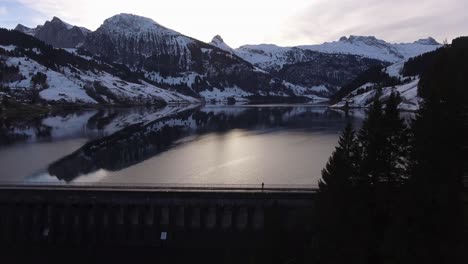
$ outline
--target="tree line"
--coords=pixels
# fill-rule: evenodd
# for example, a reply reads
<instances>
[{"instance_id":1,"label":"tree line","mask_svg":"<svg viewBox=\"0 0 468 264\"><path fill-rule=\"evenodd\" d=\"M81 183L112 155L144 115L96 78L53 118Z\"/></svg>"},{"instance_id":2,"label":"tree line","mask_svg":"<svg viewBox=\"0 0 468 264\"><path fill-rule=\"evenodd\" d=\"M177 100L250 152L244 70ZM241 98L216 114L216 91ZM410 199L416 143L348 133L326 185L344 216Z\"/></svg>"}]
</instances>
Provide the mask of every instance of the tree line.
<instances>
[{"instance_id":1,"label":"tree line","mask_svg":"<svg viewBox=\"0 0 468 264\"><path fill-rule=\"evenodd\" d=\"M419 86L419 94L424 100L414 120L407 122L401 118L398 109L399 95L395 92L383 103L377 95L368 111L368 115L359 131L355 132L348 124L340 137L339 143L322 173L317 201L316 241L313 259L318 263L466 263L466 240L466 225L464 217L466 189L463 184L463 177L466 173L468 158L466 151L468 130L468 38L460 38L431 55L430 63L424 67Z\"/></svg>"}]
</instances>

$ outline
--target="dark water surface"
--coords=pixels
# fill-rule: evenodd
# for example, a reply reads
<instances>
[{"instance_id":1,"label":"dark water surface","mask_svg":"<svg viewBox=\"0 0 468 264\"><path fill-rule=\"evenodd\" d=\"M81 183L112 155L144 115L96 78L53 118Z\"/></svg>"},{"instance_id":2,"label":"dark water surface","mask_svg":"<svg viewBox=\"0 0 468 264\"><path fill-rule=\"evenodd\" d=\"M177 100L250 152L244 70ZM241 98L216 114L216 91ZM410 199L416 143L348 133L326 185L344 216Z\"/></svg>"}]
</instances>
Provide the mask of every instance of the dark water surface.
<instances>
[{"instance_id":1,"label":"dark water surface","mask_svg":"<svg viewBox=\"0 0 468 264\"><path fill-rule=\"evenodd\" d=\"M321 171L337 143L339 133L349 119L356 127L360 125L364 116L363 111L354 111L347 117L341 112L322 106L284 105L266 106L208 106L202 107L188 106L184 107L168 106L162 109L142 108L98 110L83 111L26 122L4 122L0 128L0 184L57 184L149 186L166 185L259 185L263 182L267 185L316 185Z\"/></svg>"}]
</instances>

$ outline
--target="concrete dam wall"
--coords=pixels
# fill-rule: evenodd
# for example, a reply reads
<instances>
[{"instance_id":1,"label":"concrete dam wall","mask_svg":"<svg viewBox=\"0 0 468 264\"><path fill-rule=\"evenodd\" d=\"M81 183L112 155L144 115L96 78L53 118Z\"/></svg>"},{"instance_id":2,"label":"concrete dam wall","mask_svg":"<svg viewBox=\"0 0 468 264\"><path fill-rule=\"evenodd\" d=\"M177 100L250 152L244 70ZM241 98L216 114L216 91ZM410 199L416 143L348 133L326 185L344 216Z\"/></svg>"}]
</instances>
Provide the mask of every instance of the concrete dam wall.
<instances>
[{"instance_id":1,"label":"concrete dam wall","mask_svg":"<svg viewBox=\"0 0 468 264\"><path fill-rule=\"evenodd\" d=\"M103 190L89 189L5 188L0 191L0 243L7 245L30 246L30 245L75 246L81 247L105 245L129 247L206 248L269 248L276 242L281 243L308 241L312 236L314 198L316 194L312 191L283 190L279 191L259 190L234 191L198 190Z\"/></svg>"}]
</instances>

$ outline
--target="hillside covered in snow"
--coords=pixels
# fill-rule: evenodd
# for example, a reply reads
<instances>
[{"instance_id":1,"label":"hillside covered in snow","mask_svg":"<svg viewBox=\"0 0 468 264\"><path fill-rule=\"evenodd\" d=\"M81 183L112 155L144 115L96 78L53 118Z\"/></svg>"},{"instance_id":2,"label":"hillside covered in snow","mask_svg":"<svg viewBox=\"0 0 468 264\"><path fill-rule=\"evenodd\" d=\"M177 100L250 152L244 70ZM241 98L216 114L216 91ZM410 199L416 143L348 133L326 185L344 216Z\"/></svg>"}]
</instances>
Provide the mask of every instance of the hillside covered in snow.
<instances>
[{"instance_id":1,"label":"hillside covered in snow","mask_svg":"<svg viewBox=\"0 0 468 264\"><path fill-rule=\"evenodd\" d=\"M332 107L337 108L357 108L368 107L378 94L381 100L386 100L392 92L397 92L401 98L401 102L399 106L400 110L414 111L418 109L422 100L420 93L420 81L421 77L429 66L432 65L438 54L443 53L443 48L400 62L396 63L382 69L376 68L370 69L362 74L352 82L346 86L331 99L333 103Z\"/></svg>"},{"instance_id":2,"label":"hillside covered in snow","mask_svg":"<svg viewBox=\"0 0 468 264\"><path fill-rule=\"evenodd\" d=\"M366 88L372 87L373 84L368 84L360 87L356 90L352 92L336 104L335 104L330 107L337 108L345 108L347 104L347 106L351 108L364 108L369 106L373 101L376 95L380 93L379 100L385 101L393 91L393 93L397 92L400 96L402 100L399 106L399 109L407 111L414 111L418 110L421 99L418 95L418 90L419 78L407 83L390 87L377 88L373 89L366 90Z\"/></svg>"},{"instance_id":3,"label":"hillside covered in snow","mask_svg":"<svg viewBox=\"0 0 468 264\"><path fill-rule=\"evenodd\" d=\"M329 54L342 54L355 55L387 62L390 63L396 63L434 50L442 46L438 42L431 38L423 39L410 43L393 44L376 38L372 36L350 36L349 38L343 37L337 41L314 45L305 45L293 47L282 47L271 44L249 45L242 46L236 49L236 54L248 61L262 68L279 70L285 65L309 60L307 51L312 51Z\"/></svg>"},{"instance_id":4,"label":"hillside covered in snow","mask_svg":"<svg viewBox=\"0 0 468 264\"><path fill-rule=\"evenodd\" d=\"M292 87L276 76L255 66L232 53L189 37L167 28L148 18L127 14L120 14L107 19L95 32L87 32L85 40L74 47L64 49L71 54L99 66L93 68L98 70L102 65L115 67L115 72L106 71L107 75L86 72L67 72L68 65L59 62L64 69L55 68L56 73L42 72L44 69L34 65L22 70L30 75L40 72L47 76L48 88L40 91L40 98L47 100L60 100L69 102L90 103L105 101L112 104L124 101L133 104L139 101L146 104L153 102L147 98L155 98L155 94L162 95L162 91L170 92L171 98L165 97L163 101L177 101L182 96L198 101L203 102L238 102L280 100L286 101L303 102L314 100L323 100L323 93L317 93L315 87L301 86L301 90ZM70 30L78 27L69 25L55 17L52 21L33 29L18 24L17 31L39 38L38 32L46 28L53 30L59 27L51 27L51 24L60 25L60 33L63 28ZM111 89L113 95L98 100L89 95L96 92L95 85L102 92L102 85ZM16 47L21 47L21 41L10 41L8 35L2 45L6 48L14 49L6 52L15 52ZM23 77L21 82L12 82L7 85L13 88L30 86L31 80ZM133 85L119 85L118 79L123 77L115 74L124 68L126 81L131 80ZM60 47L48 38L46 42L56 48ZM13 62L6 58L5 67L11 67ZM59 83L69 88L56 89ZM34 49L33 45L41 45L36 42L32 45L27 44L30 49ZM121 100L121 97L131 97L131 100ZM64 53L55 49L54 53ZM64 82L65 79L71 80L71 83ZM4 54L9 58L13 54ZM87 93L78 85L87 89Z\"/></svg>"},{"instance_id":5,"label":"hillside covered in snow","mask_svg":"<svg viewBox=\"0 0 468 264\"><path fill-rule=\"evenodd\" d=\"M121 65L113 65L80 56L61 49L56 49L30 36L18 32L0 29L0 66L2 70L1 83L8 88L9 96L14 96L21 99L34 102L42 99L49 102L83 104L135 105L151 104L196 103L200 100L176 92L163 89L153 85L132 75L131 71Z\"/></svg>"},{"instance_id":6,"label":"hillside covered in snow","mask_svg":"<svg viewBox=\"0 0 468 264\"><path fill-rule=\"evenodd\" d=\"M289 82L310 87L321 85L327 88L327 95L332 95L368 69L377 66L388 66L396 63L400 63L410 58L435 50L441 46L438 42L431 38L423 39L410 43L392 44L371 36L367 37L361 36L342 37L339 41L325 43L317 45L308 45L292 47L282 47L272 44L246 45L233 49L219 38L215 37L212 43L222 49L230 51L258 67L275 74Z\"/></svg>"},{"instance_id":7,"label":"hillside covered in snow","mask_svg":"<svg viewBox=\"0 0 468 264\"><path fill-rule=\"evenodd\" d=\"M210 103L283 102L315 102L333 98L361 75L372 69L397 65L412 57L437 49L441 45L431 38L416 41L412 43L393 44L371 37L350 36L330 43L292 47L282 47L270 44L245 45L233 50L218 34L207 44L166 27L146 17L123 13L107 18L96 31L90 31L82 27L71 25L56 17L34 28L18 25L14 31L2 30L0 66L4 71L1 84L11 90L2 93L6 96L24 98L34 101L60 102L84 104L105 104L126 105L188 103L206 102Z\"/></svg>"}]
</instances>

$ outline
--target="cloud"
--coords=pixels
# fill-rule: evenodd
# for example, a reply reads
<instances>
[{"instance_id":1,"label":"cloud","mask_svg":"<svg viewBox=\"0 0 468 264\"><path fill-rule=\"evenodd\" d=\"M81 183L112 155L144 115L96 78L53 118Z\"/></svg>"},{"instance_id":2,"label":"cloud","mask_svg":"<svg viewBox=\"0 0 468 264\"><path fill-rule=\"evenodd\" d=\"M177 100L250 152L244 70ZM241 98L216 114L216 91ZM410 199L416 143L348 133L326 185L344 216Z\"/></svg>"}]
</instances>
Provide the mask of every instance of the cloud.
<instances>
[{"instance_id":1,"label":"cloud","mask_svg":"<svg viewBox=\"0 0 468 264\"><path fill-rule=\"evenodd\" d=\"M175 0L171 1L163 0L82 0L78 1L62 0L16 0L21 4L29 7L44 15L48 20L53 16L57 16L69 23L87 27L92 30L100 26L104 19L119 13L131 13L148 17L165 26L201 40L209 41L217 34L221 34L226 41L233 46L249 43L255 43L273 40L278 33L278 29L286 17L300 11L307 6L310 0L268 1L236 0L196 0Z\"/></svg>"},{"instance_id":2,"label":"cloud","mask_svg":"<svg viewBox=\"0 0 468 264\"><path fill-rule=\"evenodd\" d=\"M286 1L248 0L171 0L98 0L5 0L9 13L11 8L8 4L13 2L25 9L34 10L26 15L20 12L9 18L23 19L30 23L41 21L57 16L68 22L94 30L107 18L118 13L132 13L149 17L161 24L187 35L209 42L214 35L220 34L227 43L234 47L244 44L269 43L285 45L312 44L335 40L344 35L374 35L383 39L395 42L412 41L418 38L432 36L440 41L446 38L450 39L467 33L466 22L468 18L468 1L464 0L391 0L290 0Z\"/></svg>"},{"instance_id":3,"label":"cloud","mask_svg":"<svg viewBox=\"0 0 468 264\"><path fill-rule=\"evenodd\" d=\"M337 39L344 35L374 35L397 42L404 41L411 41L421 37L433 36L437 38L451 38L466 33L466 22L468 18L466 11L468 7L468 2L464 0L447 0L443 2L436 0L419 0L415 1L399 0L388 1L374 0L329 0L315 2L302 12L291 18L287 26L293 29L284 33L283 38L289 39L294 42L319 42Z\"/></svg>"}]
</instances>

